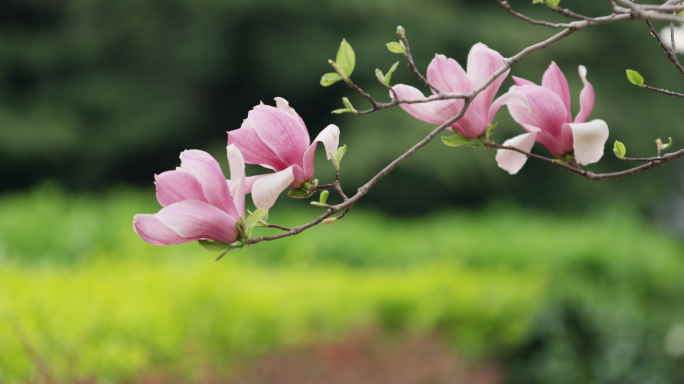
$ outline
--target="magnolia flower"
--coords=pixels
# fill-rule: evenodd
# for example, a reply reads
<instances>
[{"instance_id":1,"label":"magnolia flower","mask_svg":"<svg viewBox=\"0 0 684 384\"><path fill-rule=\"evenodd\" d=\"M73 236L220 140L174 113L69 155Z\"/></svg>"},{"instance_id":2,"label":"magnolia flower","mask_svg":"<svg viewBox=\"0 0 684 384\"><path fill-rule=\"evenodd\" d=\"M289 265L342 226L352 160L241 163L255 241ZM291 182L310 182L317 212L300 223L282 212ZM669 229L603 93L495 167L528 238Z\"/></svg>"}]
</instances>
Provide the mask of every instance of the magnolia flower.
<instances>
[{"instance_id":1,"label":"magnolia flower","mask_svg":"<svg viewBox=\"0 0 684 384\"><path fill-rule=\"evenodd\" d=\"M466 71L454 60L438 54L430 63L427 70L427 80L442 93L468 93L485 82L489 78L504 64L504 58L500 54L481 43L476 43L469 52ZM509 71L506 70L474 98L466 112L462 118L449 126L448 129L454 131L471 140L476 139L484 134L488 125L492 124L494 116L501 106L511 102L521 104L525 104L516 93L509 93L494 102L494 97ZM428 103L403 103L399 106L413 116L429 123L440 125L457 115L461 110L464 104L464 99L435 100ZM399 84L393 87L397 98L407 100L419 100L424 99L423 93L412 86Z\"/></svg>"},{"instance_id":2,"label":"magnolia flower","mask_svg":"<svg viewBox=\"0 0 684 384\"><path fill-rule=\"evenodd\" d=\"M134 217L133 226L136 233L145 241L154 245L168 245L191 242L203 239L209 239L231 244L238 239L237 221L245 217L245 195L252 190L254 203L258 208L269 209L276 199L261 190L284 189L289 181L275 175L249 180L245 176L243 157L238 148L232 145L227 147L231 178L227 182L217 161L208 153L198 150L186 150L180 154L181 166L174 170L155 175L156 193L157 199L162 208L157 214L139 214Z\"/></svg>"},{"instance_id":3,"label":"magnolia flower","mask_svg":"<svg viewBox=\"0 0 684 384\"><path fill-rule=\"evenodd\" d=\"M239 129L228 132L228 144L237 146L243 154L246 164L259 164L264 167L276 171L283 179L288 180L289 187L296 188L301 187L303 183L312 180L314 172L314 155L318 141L323 142L328 160L336 154L339 143L340 129L335 125L328 125L311 144L308 131L302 119L288 103L285 99L277 97L276 102L276 107L269 106L262 103L251 110ZM275 194L276 189L270 191Z\"/></svg>"},{"instance_id":4,"label":"magnolia flower","mask_svg":"<svg viewBox=\"0 0 684 384\"><path fill-rule=\"evenodd\" d=\"M603 155L604 147L608 137L608 125L602 120L586 121L594 106L594 91L592 85L586 79L587 69L583 66L579 66L579 74L584 86L580 94L580 109L573 122L570 110L570 93L566 78L553 61L544 74L541 87L525 79L513 77L516 85L511 88L511 92L518 92L524 94L528 102L528 108L514 104L508 104L508 109L514 120L520 124L528 133L510 139L502 144L529 152L535 141L545 146L554 157L562 159L568 154L573 155L579 164L589 164L597 162ZM527 156L511 150L498 150L496 157L498 166L512 174L518 173L526 161Z\"/></svg>"}]
</instances>

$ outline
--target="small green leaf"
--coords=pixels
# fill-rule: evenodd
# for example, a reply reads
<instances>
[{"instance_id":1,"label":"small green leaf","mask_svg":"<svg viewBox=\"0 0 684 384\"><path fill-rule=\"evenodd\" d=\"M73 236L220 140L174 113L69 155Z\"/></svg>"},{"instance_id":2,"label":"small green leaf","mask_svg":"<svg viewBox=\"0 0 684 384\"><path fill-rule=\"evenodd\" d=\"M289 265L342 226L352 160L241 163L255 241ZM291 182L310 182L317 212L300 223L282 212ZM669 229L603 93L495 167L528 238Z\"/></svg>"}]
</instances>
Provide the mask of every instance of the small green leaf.
<instances>
[{"instance_id":1,"label":"small green leaf","mask_svg":"<svg viewBox=\"0 0 684 384\"><path fill-rule=\"evenodd\" d=\"M235 222L238 233L240 238L244 238L248 237L248 236L244 229L243 222L242 218L241 218Z\"/></svg>"},{"instance_id":2,"label":"small green leaf","mask_svg":"<svg viewBox=\"0 0 684 384\"><path fill-rule=\"evenodd\" d=\"M339 164L343 158L346 152L348 146L344 145L342 147L338 148L336 153L335 156L337 162L339 166Z\"/></svg>"},{"instance_id":3,"label":"small green leaf","mask_svg":"<svg viewBox=\"0 0 684 384\"><path fill-rule=\"evenodd\" d=\"M451 136L442 136L441 139L444 144L451 147L456 147L464 145L473 145L472 141L467 138L463 136L458 134L455 134Z\"/></svg>"},{"instance_id":4,"label":"small green leaf","mask_svg":"<svg viewBox=\"0 0 684 384\"><path fill-rule=\"evenodd\" d=\"M351 110L354 111L356 111L347 97L343 97L342 101L343 101L344 106Z\"/></svg>"},{"instance_id":5,"label":"small green leaf","mask_svg":"<svg viewBox=\"0 0 684 384\"><path fill-rule=\"evenodd\" d=\"M347 109L335 109L337 110L333 110L331 113L335 114L350 113L356 113L356 111L355 110Z\"/></svg>"},{"instance_id":6,"label":"small green leaf","mask_svg":"<svg viewBox=\"0 0 684 384\"><path fill-rule=\"evenodd\" d=\"M639 86L643 86L644 82L644 78L637 72L632 70L627 69L629 70L626 70L626 74L629 81L633 84Z\"/></svg>"},{"instance_id":7,"label":"small green leaf","mask_svg":"<svg viewBox=\"0 0 684 384\"><path fill-rule=\"evenodd\" d=\"M212 252L220 252L225 250L231 247L231 244L227 243L225 243L210 239L200 239L198 242L202 247Z\"/></svg>"},{"instance_id":8,"label":"small green leaf","mask_svg":"<svg viewBox=\"0 0 684 384\"><path fill-rule=\"evenodd\" d=\"M217 258L212 261L212 264L215 263L224 257L226 253L236 248L229 248L225 250L217 257Z\"/></svg>"},{"instance_id":9,"label":"small green leaf","mask_svg":"<svg viewBox=\"0 0 684 384\"><path fill-rule=\"evenodd\" d=\"M662 146L663 151L664 150L667 149L671 147L673 143L673 141L671 137L669 137L669 142L666 144Z\"/></svg>"},{"instance_id":10,"label":"small green leaf","mask_svg":"<svg viewBox=\"0 0 684 384\"><path fill-rule=\"evenodd\" d=\"M344 39L343 39L340 45L336 58L336 63L340 68L347 76L351 75L355 66L355 54L350 44Z\"/></svg>"},{"instance_id":11,"label":"small green leaf","mask_svg":"<svg viewBox=\"0 0 684 384\"><path fill-rule=\"evenodd\" d=\"M498 125L498 123L493 123L495 124L487 125L485 133L485 140L489 140L489 139L495 130Z\"/></svg>"},{"instance_id":12,"label":"small green leaf","mask_svg":"<svg viewBox=\"0 0 684 384\"><path fill-rule=\"evenodd\" d=\"M376 77L380 83L384 85L386 84L386 80L384 75L383 75L382 71L376 68L375 71L375 73Z\"/></svg>"},{"instance_id":13,"label":"small green leaf","mask_svg":"<svg viewBox=\"0 0 684 384\"><path fill-rule=\"evenodd\" d=\"M626 152L626 148L624 144L623 143L616 140L614 144L614 146L613 150L616 156L620 159L624 159Z\"/></svg>"},{"instance_id":14,"label":"small green leaf","mask_svg":"<svg viewBox=\"0 0 684 384\"><path fill-rule=\"evenodd\" d=\"M247 237L251 237L251 233L255 227L261 226L265 225L261 222L266 220L268 216L268 210L263 209L259 208L248 216L245 221L245 229Z\"/></svg>"},{"instance_id":15,"label":"small green leaf","mask_svg":"<svg viewBox=\"0 0 684 384\"><path fill-rule=\"evenodd\" d=\"M338 73L332 73L327 73L323 75L320 81L320 84L325 87L329 86L343 79L342 78Z\"/></svg>"},{"instance_id":16,"label":"small green leaf","mask_svg":"<svg viewBox=\"0 0 684 384\"><path fill-rule=\"evenodd\" d=\"M387 48L390 52L399 54L406 55L406 50L404 45L403 42L399 41L400 42L390 42L386 44Z\"/></svg>"},{"instance_id":17,"label":"small green leaf","mask_svg":"<svg viewBox=\"0 0 684 384\"><path fill-rule=\"evenodd\" d=\"M300 188L295 188L297 189L292 189L288 192L288 196L294 198L307 198L311 195L305 190Z\"/></svg>"},{"instance_id":18,"label":"small green leaf","mask_svg":"<svg viewBox=\"0 0 684 384\"><path fill-rule=\"evenodd\" d=\"M546 4L556 7L558 7L560 0L546 0Z\"/></svg>"},{"instance_id":19,"label":"small green leaf","mask_svg":"<svg viewBox=\"0 0 684 384\"><path fill-rule=\"evenodd\" d=\"M212 263L212 264L218 261L224 257L226 253L235 249L239 249L244 247L245 245L244 243L236 242L231 244L230 243L230 247L224 250Z\"/></svg>"},{"instance_id":20,"label":"small green leaf","mask_svg":"<svg viewBox=\"0 0 684 384\"><path fill-rule=\"evenodd\" d=\"M329 191L327 190L323 190L320 194L319 198L319 202L324 205L326 204L327 199L329 195Z\"/></svg>"},{"instance_id":21,"label":"small green leaf","mask_svg":"<svg viewBox=\"0 0 684 384\"><path fill-rule=\"evenodd\" d=\"M398 60L389 70L385 76L385 83L389 88L390 84L391 76L398 66L399 62Z\"/></svg>"},{"instance_id":22,"label":"small green leaf","mask_svg":"<svg viewBox=\"0 0 684 384\"><path fill-rule=\"evenodd\" d=\"M339 163L336 156L331 156L330 160L332 163L334 167L338 172L339 170Z\"/></svg>"},{"instance_id":23,"label":"small green leaf","mask_svg":"<svg viewBox=\"0 0 684 384\"><path fill-rule=\"evenodd\" d=\"M405 37L405 28L403 28L400 24L397 28L397 29L396 33L402 37L402 38Z\"/></svg>"}]
</instances>

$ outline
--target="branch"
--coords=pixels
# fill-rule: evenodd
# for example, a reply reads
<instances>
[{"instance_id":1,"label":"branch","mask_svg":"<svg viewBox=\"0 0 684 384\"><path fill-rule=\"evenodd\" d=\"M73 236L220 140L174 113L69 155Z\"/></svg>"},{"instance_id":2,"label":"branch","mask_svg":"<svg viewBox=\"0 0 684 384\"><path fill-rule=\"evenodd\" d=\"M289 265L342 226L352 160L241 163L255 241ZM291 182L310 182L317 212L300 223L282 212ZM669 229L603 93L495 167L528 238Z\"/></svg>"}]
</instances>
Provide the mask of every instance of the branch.
<instances>
[{"instance_id":1,"label":"branch","mask_svg":"<svg viewBox=\"0 0 684 384\"><path fill-rule=\"evenodd\" d=\"M660 36L653 26L650 20L647 19L646 22L649 28L650 32L656 39L658 43L665 52L669 60L677 67L680 72L684 75L684 68L678 61L676 56L676 52L674 34L674 25L672 21L670 21L671 41L671 50L665 45ZM633 1L638 4L637 0Z\"/></svg>"},{"instance_id":2,"label":"branch","mask_svg":"<svg viewBox=\"0 0 684 384\"><path fill-rule=\"evenodd\" d=\"M546 3L543 3L548 9L557 13L561 14L566 17L574 18L582 20L591 20L591 18L587 16L576 13L568 9L563 9L559 7L553 6Z\"/></svg>"},{"instance_id":3,"label":"branch","mask_svg":"<svg viewBox=\"0 0 684 384\"><path fill-rule=\"evenodd\" d=\"M625 0L610 0L614 10L610 15L592 18L580 15L568 10L556 11L568 17L580 19L569 23L551 23L532 19L513 10L506 0L497 0L500 5L513 15L533 24L541 25L562 30L543 41L529 46L513 56L504 60L503 65L485 81L469 93L459 94L442 93L429 83L416 67L410 52L408 41L402 33L402 39L406 47L406 56L410 70L425 84L438 94L419 100L402 100L395 97L389 103L379 103L350 80L346 82L352 89L371 102L372 108L365 111L358 111L357 114L367 114L378 110L392 107L402 103L424 103L438 100L455 99L464 99L464 104L458 114L437 127L427 136L385 167L366 183L358 189L356 194L349 198L343 192L339 183L339 171L336 172L336 181L330 185L319 186L318 189L334 188L344 200L341 204L327 206L326 212L314 220L301 226L289 228L272 225L269 226L287 231L279 235L251 238L245 241L250 245L265 241L270 241L298 234L320 223L329 223L344 217L352 206L367 193L382 178L437 137L438 134L463 117L473 99L496 79L529 54L552 45L577 31L595 26L633 20L663 20L671 22L684 22L684 18L677 15L669 15L661 13L665 11L684 10L684 4L677 4L671 0L662 5L644 6ZM527 152L514 147L505 146L489 141L482 141L486 147L519 152L529 157L555 165L594 181L627 176L660 166L680 157L684 157L684 149L654 158L644 158L639 161L647 161L645 164L619 172L600 174L582 170L578 165L572 162L570 164ZM628 9L622 10L616 3L627 5ZM339 211L343 211L338 217L330 217ZM673 92L665 91L663 93L675 95Z\"/></svg>"},{"instance_id":4,"label":"branch","mask_svg":"<svg viewBox=\"0 0 684 384\"><path fill-rule=\"evenodd\" d=\"M512 8L507 0L497 0L500 6L507 10L510 14L529 23L558 29L565 28L572 28L583 29L587 27L577 23L587 23L591 26L633 20L658 20L672 22L684 23L684 18L675 14L667 14L662 12L680 11L684 9L684 5L668 5L667 3L662 5L646 6L635 4L627 0L612 0L626 5L629 9L620 8L615 6L612 13L608 15L599 17L583 17L579 20L568 23L553 23L541 20L536 20L514 10Z\"/></svg>"},{"instance_id":5,"label":"branch","mask_svg":"<svg viewBox=\"0 0 684 384\"><path fill-rule=\"evenodd\" d=\"M440 94L441 92L427 80L427 78L423 76L417 68L412 56L409 43L406 37L405 33L401 33L401 37L403 42L405 46L406 54L405 56L409 67L414 74L427 86L432 89L437 93Z\"/></svg>"},{"instance_id":6,"label":"branch","mask_svg":"<svg viewBox=\"0 0 684 384\"><path fill-rule=\"evenodd\" d=\"M671 161L684 156L684 149L664 155L660 157L648 158L635 158L634 161L649 161L642 165L618 172L599 174L583 170L578 167L574 167L564 163L556 159L552 159L531 153L512 146L505 146L491 141L487 141L483 143L486 147L504 150L512 150L520 153L532 158L551 164L555 165L582 176L591 181L597 181L628 176L661 166Z\"/></svg>"},{"instance_id":7,"label":"branch","mask_svg":"<svg viewBox=\"0 0 684 384\"><path fill-rule=\"evenodd\" d=\"M368 182L358 189L357 193L350 198L346 199L341 204L328 206L328 211L311 222L301 226L284 229L289 231L278 235L248 238L246 244L255 244L264 241L270 241L298 234L309 228L321 223L337 212L344 210L343 214L333 219L338 220L345 216L349 209L375 185L379 180L430 142L440 133L464 115L476 93L474 91L466 95L465 102L460 112L455 116L436 128L425 138L419 142L398 158L393 161L377 174Z\"/></svg>"},{"instance_id":8,"label":"branch","mask_svg":"<svg viewBox=\"0 0 684 384\"><path fill-rule=\"evenodd\" d=\"M642 87L649 90L664 94L671 96L680 97L684 98L684 94L679 93L666 90L654 87L648 85L642 84L641 87Z\"/></svg>"}]
</instances>

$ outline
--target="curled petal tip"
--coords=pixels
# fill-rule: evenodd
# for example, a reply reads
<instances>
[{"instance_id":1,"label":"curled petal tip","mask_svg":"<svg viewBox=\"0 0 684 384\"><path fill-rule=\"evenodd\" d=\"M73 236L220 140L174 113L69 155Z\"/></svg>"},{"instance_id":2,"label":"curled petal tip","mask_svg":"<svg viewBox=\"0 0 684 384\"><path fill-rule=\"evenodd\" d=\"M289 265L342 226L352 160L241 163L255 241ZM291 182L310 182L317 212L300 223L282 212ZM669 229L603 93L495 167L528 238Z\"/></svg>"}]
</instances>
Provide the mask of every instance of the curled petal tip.
<instances>
[{"instance_id":1,"label":"curled petal tip","mask_svg":"<svg viewBox=\"0 0 684 384\"><path fill-rule=\"evenodd\" d=\"M323 131L321 131L314 141L319 141L323 143L325 148L326 156L328 160L336 153L339 146L340 131L339 127L333 124L329 124Z\"/></svg>"},{"instance_id":2,"label":"curled petal tip","mask_svg":"<svg viewBox=\"0 0 684 384\"><path fill-rule=\"evenodd\" d=\"M497 165L512 175L516 174L523 167L527 160L527 156L521 153L508 149L498 149L496 157ZM530 132L515 137L505 141L503 145L517 148L527 152L529 152L532 148L536 139L536 132Z\"/></svg>"},{"instance_id":3,"label":"curled petal tip","mask_svg":"<svg viewBox=\"0 0 684 384\"><path fill-rule=\"evenodd\" d=\"M579 65L578 68L578 72L581 78L586 78L587 72L587 70L585 66L583 65Z\"/></svg>"},{"instance_id":4,"label":"curled petal tip","mask_svg":"<svg viewBox=\"0 0 684 384\"><path fill-rule=\"evenodd\" d=\"M271 208L282 191L288 187L294 180L293 166L291 166L282 171L260 177L254 183L252 189L252 196L255 206L258 208L267 210Z\"/></svg>"},{"instance_id":5,"label":"curled petal tip","mask_svg":"<svg viewBox=\"0 0 684 384\"><path fill-rule=\"evenodd\" d=\"M606 122L599 119L584 123L577 123L569 124L572 130L574 154L578 162L583 165L594 163L599 161L603 155L605 144L609 135L609 130Z\"/></svg>"}]
</instances>

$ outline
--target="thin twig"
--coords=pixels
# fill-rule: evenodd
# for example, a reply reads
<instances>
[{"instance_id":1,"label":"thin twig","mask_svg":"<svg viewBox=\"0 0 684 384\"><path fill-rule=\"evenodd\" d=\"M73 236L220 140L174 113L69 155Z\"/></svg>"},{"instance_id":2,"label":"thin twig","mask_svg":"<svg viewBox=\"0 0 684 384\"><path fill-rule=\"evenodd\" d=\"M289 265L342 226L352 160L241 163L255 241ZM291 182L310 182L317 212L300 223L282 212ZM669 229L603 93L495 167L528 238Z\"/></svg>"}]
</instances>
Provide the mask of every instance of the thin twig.
<instances>
[{"instance_id":1,"label":"thin twig","mask_svg":"<svg viewBox=\"0 0 684 384\"><path fill-rule=\"evenodd\" d=\"M345 210L339 219L344 216L351 206L367 193L379 180L430 142L440 133L464 115L476 93L473 91L466 97L465 102L460 112L455 116L433 130L430 134L384 168L363 186L359 188L356 194L337 205L328 206L328 210L322 215L310 222L301 226L289 228L288 232L277 235L248 238L245 243L252 245L264 241L270 241L298 234L322 222L338 211Z\"/></svg>"},{"instance_id":2,"label":"thin twig","mask_svg":"<svg viewBox=\"0 0 684 384\"><path fill-rule=\"evenodd\" d=\"M642 87L649 90L664 94L670 96L680 97L684 98L684 94L679 93L666 90L658 88L643 84Z\"/></svg>"},{"instance_id":3,"label":"thin twig","mask_svg":"<svg viewBox=\"0 0 684 384\"><path fill-rule=\"evenodd\" d=\"M555 165L582 176L591 181L597 181L628 176L648 170L665 164L671 161L684 156L684 149L664 155L660 157L646 159L647 163L639 166L618 172L598 174L573 167L557 160L548 158L525 151L515 147L503 145L489 141L482 143L487 147L504 150L512 150L518 152L527 156L547 163Z\"/></svg>"},{"instance_id":4,"label":"thin twig","mask_svg":"<svg viewBox=\"0 0 684 384\"><path fill-rule=\"evenodd\" d=\"M272 224L268 223L270 224L266 224L265 227L270 228L275 228L280 229L286 231L290 231L291 229L291 228L278 225Z\"/></svg>"},{"instance_id":5,"label":"thin twig","mask_svg":"<svg viewBox=\"0 0 684 384\"><path fill-rule=\"evenodd\" d=\"M442 92L429 82L427 78L423 76L417 68L412 56L409 43L407 38L406 38L405 34L400 34L405 47L406 54L405 56L409 67L414 74L427 86L433 90L438 94Z\"/></svg>"},{"instance_id":6,"label":"thin twig","mask_svg":"<svg viewBox=\"0 0 684 384\"><path fill-rule=\"evenodd\" d=\"M334 183L333 184L334 188L342 198L344 202L345 201L349 200L349 199L342 189L341 186L339 179L340 174L339 169L336 169L336 178Z\"/></svg>"},{"instance_id":7,"label":"thin twig","mask_svg":"<svg viewBox=\"0 0 684 384\"><path fill-rule=\"evenodd\" d=\"M684 76L684 68L678 61L676 55L674 35L674 22L670 20L671 42L671 49L666 46L662 40L660 36L653 26L650 20L646 19L645 21L649 28L650 32L656 39L658 43L665 52L668 58L677 68ZM632 0L637 4L638 4L637 0Z\"/></svg>"},{"instance_id":8,"label":"thin twig","mask_svg":"<svg viewBox=\"0 0 684 384\"><path fill-rule=\"evenodd\" d=\"M366 183L358 189L357 193L350 198L346 197L339 184L339 172L336 172L336 180L331 186L339 192L344 201L340 204L328 206L326 212L314 220L304 225L290 228L279 227L288 232L277 235L251 238L247 240L247 244L255 244L262 241L269 241L295 235L322 222L338 212L344 212L333 220L343 218L352 206L361 198L382 178L434 139L440 133L464 116L473 98L487 87L497 78L529 54L558 42L576 31L599 25L634 20L665 20L671 22L683 22L684 18L677 15L666 15L660 12L684 9L684 5L674 4L671 0L660 6L642 6L626 0L610 0L614 10L611 14L597 18L582 17L568 11L567 16L582 19L568 23L552 23L535 20L514 11L506 0L497 0L509 13L528 22L563 30L543 41L529 46L510 58L505 59L503 65L485 81L467 94L443 94L430 84L417 69L411 55L408 40L402 35L406 48L410 68L426 85L434 90L438 94L419 100L400 100L395 97L390 103L379 103L352 82L347 82L356 92L370 101L372 106L370 110L357 112L360 114L365 114L404 103L423 103L437 100L454 99L464 99L464 104L459 113L436 128L427 136L385 167ZM516 151L525 155L560 167L594 181L627 176L660 166L680 157L684 156L684 149L657 158L645 159L648 163L626 170L612 173L598 174L582 170L577 164L569 164L524 151L517 148L502 145L489 141L484 141L485 146L498 149ZM626 14L617 6L616 2L627 5L629 9Z\"/></svg>"},{"instance_id":9,"label":"thin twig","mask_svg":"<svg viewBox=\"0 0 684 384\"><path fill-rule=\"evenodd\" d=\"M379 103L375 101L371 95L366 92L360 87L354 83L351 79L347 78L346 80L346 84L360 95L368 100L371 104L374 110L375 109L377 108Z\"/></svg>"},{"instance_id":10,"label":"thin twig","mask_svg":"<svg viewBox=\"0 0 684 384\"><path fill-rule=\"evenodd\" d=\"M564 9L559 7L550 5L546 3L542 3L550 10L553 11L562 15L566 17L579 19L582 20L590 20L593 18L580 14L576 13L568 9Z\"/></svg>"},{"instance_id":11,"label":"thin twig","mask_svg":"<svg viewBox=\"0 0 684 384\"><path fill-rule=\"evenodd\" d=\"M661 161L665 160L665 158L659 155L655 157L648 157L636 158L624 157L620 159L623 160L633 162L644 162L657 161Z\"/></svg>"}]
</instances>

